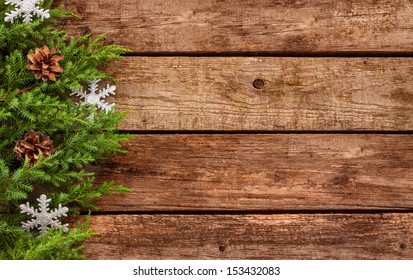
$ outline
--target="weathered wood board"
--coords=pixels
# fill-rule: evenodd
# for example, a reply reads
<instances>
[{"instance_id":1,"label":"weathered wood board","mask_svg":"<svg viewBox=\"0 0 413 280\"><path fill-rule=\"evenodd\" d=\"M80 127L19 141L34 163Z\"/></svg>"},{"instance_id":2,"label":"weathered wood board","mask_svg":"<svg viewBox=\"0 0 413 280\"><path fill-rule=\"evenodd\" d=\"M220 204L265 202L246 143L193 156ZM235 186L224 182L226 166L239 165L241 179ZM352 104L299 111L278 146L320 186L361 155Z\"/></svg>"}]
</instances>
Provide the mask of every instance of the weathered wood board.
<instances>
[{"instance_id":1,"label":"weathered wood board","mask_svg":"<svg viewBox=\"0 0 413 280\"><path fill-rule=\"evenodd\" d=\"M71 11L76 11L83 20L69 20L65 26L73 34L82 35L88 33L97 34L108 33L108 42L121 44L131 49L136 53L237 53L241 52L264 53L305 53L368 52L413 52L413 3L409 0L296 0L219 0L156 0L152 1L134 0L94 0L59 0Z\"/></svg>"},{"instance_id":2,"label":"weathered wood board","mask_svg":"<svg viewBox=\"0 0 413 280\"><path fill-rule=\"evenodd\" d=\"M97 170L97 181L113 180L131 188L134 192L113 197L101 198L100 203L103 211L127 211L226 210L263 210L267 211L290 210L336 210L413 209L413 135L346 135L326 134L316 135L300 134L188 135L140 135L125 144L128 154L115 156L101 164Z\"/></svg>"},{"instance_id":3,"label":"weathered wood board","mask_svg":"<svg viewBox=\"0 0 413 280\"><path fill-rule=\"evenodd\" d=\"M92 229L102 234L85 242L85 253L92 259L253 259L411 259L412 253L413 214L394 213L396 214L291 214L269 215L104 215L94 216L91 221Z\"/></svg>"},{"instance_id":4,"label":"weathered wood board","mask_svg":"<svg viewBox=\"0 0 413 280\"><path fill-rule=\"evenodd\" d=\"M123 61L111 64L110 70L117 80L118 93L112 101L118 103L120 110L130 110L126 120L118 127L129 131L138 130L148 131L153 130L209 130L220 131L235 130L242 131L334 130L338 131L349 130L378 130L382 131L413 130L413 84L410 79L413 75L413 58L313 58L301 57L297 58L279 57L127 57Z\"/></svg>"}]
</instances>

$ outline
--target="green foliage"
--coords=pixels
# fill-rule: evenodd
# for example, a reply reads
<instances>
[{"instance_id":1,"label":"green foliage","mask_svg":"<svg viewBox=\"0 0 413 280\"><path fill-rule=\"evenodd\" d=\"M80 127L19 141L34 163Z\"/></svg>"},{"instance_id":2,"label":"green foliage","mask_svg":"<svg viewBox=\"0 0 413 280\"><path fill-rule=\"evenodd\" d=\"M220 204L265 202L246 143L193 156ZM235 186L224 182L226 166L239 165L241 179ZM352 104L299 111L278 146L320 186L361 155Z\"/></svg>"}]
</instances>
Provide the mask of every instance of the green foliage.
<instances>
[{"instance_id":1,"label":"green foliage","mask_svg":"<svg viewBox=\"0 0 413 280\"><path fill-rule=\"evenodd\" d=\"M88 227L87 223L79 224L67 233L57 230L50 230L43 237L34 232L26 232L20 226L22 221L27 220L27 216L19 214L19 205L28 201L33 202L34 193L42 192L52 199L51 208L61 204L68 207L73 216L85 211L98 211L94 200L100 196L129 190L112 182L95 185L93 173L85 168L114 153L124 153L119 143L131 137L117 131L116 126L124 118L125 113L99 111L93 106L78 105L69 98L71 92L98 78L113 79L104 71L104 67L110 60L119 59L128 51L121 46L104 44L104 35L93 38L89 35L78 38L69 37L64 31L55 28L57 22L60 18L69 16L76 17L72 13L63 11L63 6L50 10L51 18L43 21L36 19L30 24L26 25L20 19L12 24L4 21L4 14L13 8L2 1L0 5L0 214L0 251L0 259L76 259L83 258L81 251L81 241L95 234ZM27 55L35 52L35 48L43 48L44 45L55 47L64 58L60 63L64 71L53 81L36 80L32 72L25 67L28 63ZM51 156L45 157L41 154L37 162L31 166L27 159L23 162L17 160L14 150L17 141L23 139L29 130L39 131L50 137L56 150ZM53 1L44 1L44 8L50 8Z\"/></svg>"},{"instance_id":2,"label":"green foliage","mask_svg":"<svg viewBox=\"0 0 413 280\"><path fill-rule=\"evenodd\" d=\"M21 228L16 226L10 225L3 221L0 221L0 246L5 249L0 251L0 260L10 259L41 260L50 260L57 259L61 260L74 259L83 259L84 255L80 252L83 248L82 243L85 239L93 236L97 234L90 229L88 225L89 216L88 215L83 223L78 222L76 227L72 229L67 233L64 233L62 229L60 230L51 229L44 235L35 237L30 233L25 231Z\"/></svg>"}]
</instances>

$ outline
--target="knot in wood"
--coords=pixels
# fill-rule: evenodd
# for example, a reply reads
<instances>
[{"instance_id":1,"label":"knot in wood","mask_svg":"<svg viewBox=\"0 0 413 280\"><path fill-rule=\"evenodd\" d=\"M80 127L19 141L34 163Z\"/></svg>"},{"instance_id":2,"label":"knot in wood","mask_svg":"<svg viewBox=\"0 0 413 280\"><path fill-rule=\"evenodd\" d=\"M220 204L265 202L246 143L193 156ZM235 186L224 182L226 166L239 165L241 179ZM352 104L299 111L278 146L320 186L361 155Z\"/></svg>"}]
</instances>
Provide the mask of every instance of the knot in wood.
<instances>
[{"instance_id":1,"label":"knot in wood","mask_svg":"<svg viewBox=\"0 0 413 280\"><path fill-rule=\"evenodd\" d=\"M260 79L255 79L253 82L253 84L254 88L258 89L262 89L263 88L265 84L264 80Z\"/></svg>"}]
</instances>

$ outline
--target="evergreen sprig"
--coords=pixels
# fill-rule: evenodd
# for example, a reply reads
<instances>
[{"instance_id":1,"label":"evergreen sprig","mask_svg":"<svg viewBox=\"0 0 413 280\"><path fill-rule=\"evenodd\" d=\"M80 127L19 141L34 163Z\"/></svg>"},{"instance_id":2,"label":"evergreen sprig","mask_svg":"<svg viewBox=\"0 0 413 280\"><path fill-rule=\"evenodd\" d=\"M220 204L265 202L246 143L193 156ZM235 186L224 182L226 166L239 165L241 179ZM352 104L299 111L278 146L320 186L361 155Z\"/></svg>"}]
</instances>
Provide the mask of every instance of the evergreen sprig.
<instances>
[{"instance_id":1,"label":"evergreen sprig","mask_svg":"<svg viewBox=\"0 0 413 280\"><path fill-rule=\"evenodd\" d=\"M129 50L117 45L104 45L104 35L93 38L89 35L76 38L67 35L65 31L55 29L59 19L70 16L77 17L73 13L64 11L63 5L51 9L53 1L44 1L43 8L50 9L50 18L43 21L36 18L30 25L17 20L12 24L4 21L5 13L12 9L1 0L0 6L0 259L75 259L84 258L81 249L83 240L94 235L88 225L88 218L67 233L52 229L40 237L37 233L24 231L19 225L26 217L19 213L19 205L28 201L33 201L38 193L43 193L52 199L51 208L61 204L68 207L71 215L77 215L84 211L95 211L99 209L93 201L100 196L130 190L111 181L96 186L94 172L86 168L113 153L123 153L120 143L131 137L118 132L115 127L124 117L126 113L97 111L96 107L75 104L69 97L70 93L96 79L113 79L103 70L110 60L120 59ZM64 71L53 81L36 80L32 72L26 68L28 62L27 55L34 53L36 48L41 48L45 45L54 48L65 58L59 62ZM17 141L23 139L29 130L39 131L51 138L56 151L46 158L42 153L35 164L30 164L29 160L18 161L14 149Z\"/></svg>"},{"instance_id":2,"label":"evergreen sprig","mask_svg":"<svg viewBox=\"0 0 413 280\"><path fill-rule=\"evenodd\" d=\"M30 233L19 227L7 224L3 221L0 221L0 246L7 249L0 251L0 259L14 259L37 260L53 260L57 259L61 260L78 259L84 259L85 257L81 251L83 248L82 242L87 238L91 237L97 234L89 228L89 216L86 217L85 221L77 223L77 227L70 229L68 233L64 233L63 229L59 230L51 229L43 235L35 237Z\"/></svg>"}]
</instances>

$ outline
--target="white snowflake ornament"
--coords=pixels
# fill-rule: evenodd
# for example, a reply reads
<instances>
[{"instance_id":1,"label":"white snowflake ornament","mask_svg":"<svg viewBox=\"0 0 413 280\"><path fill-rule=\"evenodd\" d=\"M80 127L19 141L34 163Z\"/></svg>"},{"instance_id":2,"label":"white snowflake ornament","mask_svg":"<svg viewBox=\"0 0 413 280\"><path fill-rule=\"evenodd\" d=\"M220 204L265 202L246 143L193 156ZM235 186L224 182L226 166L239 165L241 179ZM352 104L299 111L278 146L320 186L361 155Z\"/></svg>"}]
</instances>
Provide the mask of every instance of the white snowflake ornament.
<instances>
[{"instance_id":1,"label":"white snowflake ornament","mask_svg":"<svg viewBox=\"0 0 413 280\"><path fill-rule=\"evenodd\" d=\"M49 10L45 10L35 5L43 4L43 0L5 0L5 4L14 6L15 10L5 14L6 15L4 21L7 22L13 23L15 19L20 16L24 18L23 21L26 24L31 24L33 15L35 15L43 20L50 18Z\"/></svg>"},{"instance_id":2,"label":"white snowflake ornament","mask_svg":"<svg viewBox=\"0 0 413 280\"><path fill-rule=\"evenodd\" d=\"M100 81L100 79L96 79L98 80L92 81L89 85L89 90L90 92L88 93L82 89L76 89L71 95L75 95L79 97L84 100L83 103L86 104L90 104L95 105L100 109L104 110L107 114L110 110L115 104L110 104L104 100L104 99L110 95L115 95L116 86L108 84L106 87L98 91L98 84Z\"/></svg>"},{"instance_id":3,"label":"white snowflake ornament","mask_svg":"<svg viewBox=\"0 0 413 280\"><path fill-rule=\"evenodd\" d=\"M48 207L51 199L47 199L46 195L43 194L37 199L38 203L39 209L35 209L30 206L29 201L25 204L20 205L21 213L26 213L34 218L29 221L22 223L22 227L28 231L32 229L38 228L41 236L45 233L51 228L59 229L63 227L65 232L69 231L68 224L62 225L58 218L63 216L67 216L68 208L66 207L62 207L59 203L58 207L51 211Z\"/></svg>"}]
</instances>

